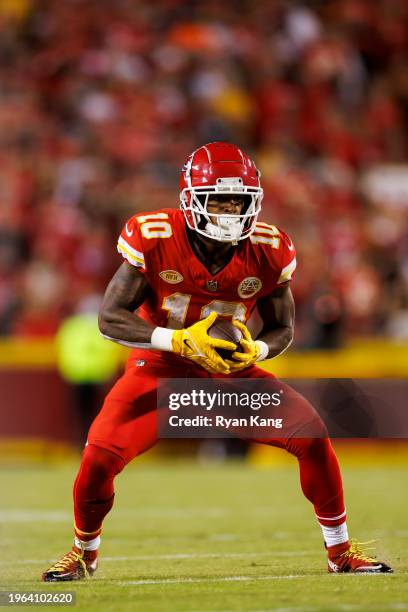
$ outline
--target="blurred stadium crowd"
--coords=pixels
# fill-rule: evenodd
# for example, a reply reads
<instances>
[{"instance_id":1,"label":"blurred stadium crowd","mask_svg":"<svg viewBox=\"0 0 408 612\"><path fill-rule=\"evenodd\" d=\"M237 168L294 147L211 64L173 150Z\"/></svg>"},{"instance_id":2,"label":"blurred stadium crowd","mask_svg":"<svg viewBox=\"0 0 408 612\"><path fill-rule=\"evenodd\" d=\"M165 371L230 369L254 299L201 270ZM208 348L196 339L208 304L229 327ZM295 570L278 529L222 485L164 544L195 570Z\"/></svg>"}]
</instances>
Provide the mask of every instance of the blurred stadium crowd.
<instances>
[{"instance_id":1,"label":"blurred stadium crowd","mask_svg":"<svg viewBox=\"0 0 408 612\"><path fill-rule=\"evenodd\" d=\"M260 166L265 194L263 219L282 226L297 244L299 265L295 286L298 309L297 346L334 346L355 335L383 335L400 339L408 337L408 162L408 4L403 0L334 0L299 2L284 0L159 0L155 2L131 0L2 0L0 7L0 335L46 336L54 334L62 318L100 295L121 258L115 256L115 240L126 217L139 211L178 206L178 175L185 158L195 147L210 140L231 140L251 152Z\"/></svg>"}]
</instances>

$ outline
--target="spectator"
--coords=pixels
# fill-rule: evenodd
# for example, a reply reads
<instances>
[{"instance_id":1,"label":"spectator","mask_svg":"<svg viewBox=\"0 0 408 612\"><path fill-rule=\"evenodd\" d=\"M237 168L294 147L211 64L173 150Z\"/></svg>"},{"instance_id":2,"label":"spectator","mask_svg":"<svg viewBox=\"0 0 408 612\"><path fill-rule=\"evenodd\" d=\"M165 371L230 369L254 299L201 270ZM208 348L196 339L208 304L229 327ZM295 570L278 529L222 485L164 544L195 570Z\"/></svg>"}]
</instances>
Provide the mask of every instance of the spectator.
<instances>
[{"instance_id":1,"label":"spectator","mask_svg":"<svg viewBox=\"0 0 408 612\"><path fill-rule=\"evenodd\" d=\"M152 3L105 0L102 11L99 0L8 0L0 4L0 334L53 335L64 315L74 312L84 295L101 291L118 263L113 253L116 235L125 217L138 211L178 205L177 175L187 151L207 140L224 139L238 142L258 159L266 192L264 218L284 227L293 237L299 250L300 271L295 286L299 313L298 343L335 343L357 334L406 335L407 303L406 208L408 86L405 67L408 59L408 8L403 0L372 2L368 0L338 0L328 3L288 2L191 3L184 0L162 0ZM308 332L310 312L332 335ZM322 295L322 277L331 291Z\"/></svg>"}]
</instances>

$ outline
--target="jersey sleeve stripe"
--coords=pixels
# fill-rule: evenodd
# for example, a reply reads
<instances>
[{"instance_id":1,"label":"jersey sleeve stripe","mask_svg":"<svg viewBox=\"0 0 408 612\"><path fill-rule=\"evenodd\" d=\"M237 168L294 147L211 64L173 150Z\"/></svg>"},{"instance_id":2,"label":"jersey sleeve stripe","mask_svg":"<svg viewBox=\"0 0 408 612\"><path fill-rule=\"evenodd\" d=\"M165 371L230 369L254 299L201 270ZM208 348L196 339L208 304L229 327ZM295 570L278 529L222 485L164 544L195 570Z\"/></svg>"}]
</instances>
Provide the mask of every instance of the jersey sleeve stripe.
<instances>
[{"instance_id":1,"label":"jersey sleeve stripe","mask_svg":"<svg viewBox=\"0 0 408 612\"><path fill-rule=\"evenodd\" d=\"M293 259L288 265L283 268L280 276L278 282L278 284L291 280L292 275L296 268L297 262L296 263L296 258L293 258Z\"/></svg>"},{"instance_id":2,"label":"jersey sleeve stripe","mask_svg":"<svg viewBox=\"0 0 408 612\"><path fill-rule=\"evenodd\" d=\"M117 246L117 250L133 265L137 267L144 267L145 265L144 257L141 252L139 257L139 255L135 255L134 253L140 253L128 245L121 237L119 240Z\"/></svg>"},{"instance_id":3,"label":"jersey sleeve stripe","mask_svg":"<svg viewBox=\"0 0 408 612\"><path fill-rule=\"evenodd\" d=\"M145 265L143 261L141 260L136 259L128 253L127 253L125 249L118 244L117 247L118 252L121 253L124 258L130 263L136 267L144 267Z\"/></svg>"},{"instance_id":4,"label":"jersey sleeve stripe","mask_svg":"<svg viewBox=\"0 0 408 612\"><path fill-rule=\"evenodd\" d=\"M144 256L142 252L138 251L132 247L120 236L118 242L118 249L119 251L119 247L124 250L124 251L135 259L141 261L144 265Z\"/></svg>"}]
</instances>

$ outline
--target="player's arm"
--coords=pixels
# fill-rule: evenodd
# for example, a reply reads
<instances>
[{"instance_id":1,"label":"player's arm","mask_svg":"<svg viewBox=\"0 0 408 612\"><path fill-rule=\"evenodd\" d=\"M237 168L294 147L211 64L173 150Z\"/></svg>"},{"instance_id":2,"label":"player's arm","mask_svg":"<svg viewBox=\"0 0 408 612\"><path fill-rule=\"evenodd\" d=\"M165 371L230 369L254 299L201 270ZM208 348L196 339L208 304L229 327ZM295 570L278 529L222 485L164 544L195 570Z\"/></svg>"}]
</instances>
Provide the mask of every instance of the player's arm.
<instances>
[{"instance_id":1,"label":"player's arm","mask_svg":"<svg viewBox=\"0 0 408 612\"><path fill-rule=\"evenodd\" d=\"M112 278L106 290L99 314L99 329L103 336L126 346L150 346L151 337L155 327L138 316L134 312L145 300L149 290L149 285L145 277L137 268L126 261L124 261Z\"/></svg>"},{"instance_id":2,"label":"player's arm","mask_svg":"<svg viewBox=\"0 0 408 612\"><path fill-rule=\"evenodd\" d=\"M258 341L265 343L263 359L271 358L275 357L285 351L290 345L293 339L295 315L295 305L289 282L279 286L269 295L259 300L257 304L259 313L263 322L263 328L258 337Z\"/></svg>"},{"instance_id":3,"label":"player's arm","mask_svg":"<svg viewBox=\"0 0 408 612\"><path fill-rule=\"evenodd\" d=\"M237 346L232 343L208 336L207 332L217 317L217 313L212 313L205 319L196 323L187 329L176 330L153 326L138 316L134 312L145 300L150 289L149 285L144 275L134 266L125 261L116 272L109 284L105 293L99 315L99 329L104 337L129 347L140 348L147 348L166 351L170 351L197 362L211 372L228 373L229 368L216 351L217 347L233 351Z\"/></svg>"},{"instance_id":4,"label":"player's arm","mask_svg":"<svg viewBox=\"0 0 408 612\"><path fill-rule=\"evenodd\" d=\"M243 337L240 343L240 351L235 351L232 356L232 360L226 360L232 372L237 372L257 362L277 356L289 347L293 339L294 317L295 311L293 298L288 281L275 288L271 294L261 299L257 303L259 313L263 321L263 328L258 338L254 342L247 327L241 322L236 320L232 323L242 332Z\"/></svg>"},{"instance_id":5,"label":"player's arm","mask_svg":"<svg viewBox=\"0 0 408 612\"><path fill-rule=\"evenodd\" d=\"M229 362L231 371L238 371L256 362L275 357L287 349L292 342L294 325L295 311L294 302L290 287L290 282L296 268L296 252L292 240L282 231L273 226L269 226L268 229L274 237L275 242L271 249L266 249L265 254L272 270L279 273L275 287L270 294L258 300L257 305L259 313L263 322L262 332L254 342L247 327L241 321L233 321L234 325L241 330L243 338L240 342L240 351L235 351L232 356L237 365Z\"/></svg>"}]
</instances>

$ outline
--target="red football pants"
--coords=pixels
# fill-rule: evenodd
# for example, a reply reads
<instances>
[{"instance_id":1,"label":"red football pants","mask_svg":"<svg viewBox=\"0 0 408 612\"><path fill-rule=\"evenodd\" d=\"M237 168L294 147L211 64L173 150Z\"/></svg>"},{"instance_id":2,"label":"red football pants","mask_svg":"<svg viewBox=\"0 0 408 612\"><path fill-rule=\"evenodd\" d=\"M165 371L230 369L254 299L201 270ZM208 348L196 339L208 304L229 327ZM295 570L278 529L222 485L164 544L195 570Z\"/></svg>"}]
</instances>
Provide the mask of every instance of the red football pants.
<instances>
[{"instance_id":1,"label":"red football pants","mask_svg":"<svg viewBox=\"0 0 408 612\"><path fill-rule=\"evenodd\" d=\"M124 374L113 387L106 398L103 407L91 426L81 465L74 486L74 509L77 534L84 540L94 538L100 531L103 519L112 507L114 494L113 479L133 458L151 448L157 442L157 418L156 391L158 378L207 378L211 375L201 368L188 361L154 352L137 350L133 351ZM327 525L334 526L344 521L344 504L342 484L339 466L324 425L314 409L305 398L279 380L279 388L285 391L285 401L289 403L293 430L297 435L286 438L264 438L256 441L284 449L295 456L299 461L301 488L304 494L314 506L316 514L323 519L327 518ZM236 378L268 378L276 380L274 376L253 365L243 372L236 373ZM302 437L302 429L305 433L313 422L313 431L320 430L321 438ZM332 519L341 516L339 520Z\"/></svg>"}]
</instances>

